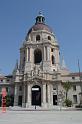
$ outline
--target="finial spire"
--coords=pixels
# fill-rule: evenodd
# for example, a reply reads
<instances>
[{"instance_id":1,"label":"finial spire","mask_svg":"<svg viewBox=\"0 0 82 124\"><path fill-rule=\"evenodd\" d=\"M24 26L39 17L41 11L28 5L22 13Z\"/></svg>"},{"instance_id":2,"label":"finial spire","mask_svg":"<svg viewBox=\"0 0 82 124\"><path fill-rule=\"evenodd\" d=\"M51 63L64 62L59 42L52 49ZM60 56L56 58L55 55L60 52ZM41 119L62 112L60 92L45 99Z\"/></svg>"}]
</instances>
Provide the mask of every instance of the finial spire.
<instances>
[{"instance_id":1,"label":"finial spire","mask_svg":"<svg viewBox=\"0 0 82 124\"><path fill-rule=\"evenodd\" d=\"M62 56L62 68L66 68L66 64L64 58L64 56Z\"/></svg>"},{"instance_id":2,"label":"finial spire","mask_svg":"<svg viewBox=\"0 0 82 124\"><path fill-rule=\"evenodd\" d=\"M43 12L39 11L39 15L42 15L42 13Z\"/></svg>"},{"instance_id":3,"label":"finial spire","mask_svg":"<svg viewBox=\"0 0 82 124\"><path fill-rule=\"evenodd\" d=\"M16 61L15 69L18 69L18 58Z\"/></svg>"}]
</instances>

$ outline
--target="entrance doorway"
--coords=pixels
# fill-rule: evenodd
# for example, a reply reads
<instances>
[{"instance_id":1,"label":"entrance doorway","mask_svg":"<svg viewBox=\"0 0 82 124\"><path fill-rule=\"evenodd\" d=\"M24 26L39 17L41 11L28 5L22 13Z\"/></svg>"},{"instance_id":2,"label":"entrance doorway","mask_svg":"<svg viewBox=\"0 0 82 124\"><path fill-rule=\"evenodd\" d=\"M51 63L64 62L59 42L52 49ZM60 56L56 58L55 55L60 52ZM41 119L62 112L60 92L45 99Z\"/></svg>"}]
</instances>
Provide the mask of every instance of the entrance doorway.
<instances>
[{"instance_id":1,"label":"entrance doorway","mask_svg":"<svg viewBox=\"0 0 82 124\"><path fill-rule=\"evenodd\" d=\"M57 95L53 95L53 105L57 105Z\"/></svg>"},{"instance_id":2,"label":"entrance doorway","mask_svg":"<svg viewBox=\"0 0 82 124\"><path fill-rule=\"evenodd\" d=\"M22 106L22 96L19 96L18 99L18 106Z\"/></svg>"},{"instance_id":3,"label":"entrance doorway","mask_svg":"<svg viewBox=\"0 0 82 124\"><path fill-rule=\"evenodd\" d=\"M32 105L39 106L41 106L41 90L40 86L36 85L32 87Z\"/></svg>"}]
</instances>

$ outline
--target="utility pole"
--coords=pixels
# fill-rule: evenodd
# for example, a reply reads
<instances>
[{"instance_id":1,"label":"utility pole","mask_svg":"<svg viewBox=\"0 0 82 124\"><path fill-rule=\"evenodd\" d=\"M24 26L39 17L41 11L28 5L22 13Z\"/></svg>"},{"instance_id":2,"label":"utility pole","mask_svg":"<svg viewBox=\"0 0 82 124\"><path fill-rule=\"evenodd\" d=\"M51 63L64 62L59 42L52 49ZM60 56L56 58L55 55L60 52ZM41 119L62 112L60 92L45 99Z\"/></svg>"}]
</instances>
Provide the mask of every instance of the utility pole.
<instances>
[{"instance_id":1,"label":"utility pole","mask_svg":"<svg viewBox=\"0 0 82 124\"><path fill-rule=\"evenodd\" d=\"M79 93L80 97L80 104L82 104L82 85L81 78L80 65L79 60L78 58L78 63L79 75L80 84L81 92Z\"/></svg>"}]
</instances>

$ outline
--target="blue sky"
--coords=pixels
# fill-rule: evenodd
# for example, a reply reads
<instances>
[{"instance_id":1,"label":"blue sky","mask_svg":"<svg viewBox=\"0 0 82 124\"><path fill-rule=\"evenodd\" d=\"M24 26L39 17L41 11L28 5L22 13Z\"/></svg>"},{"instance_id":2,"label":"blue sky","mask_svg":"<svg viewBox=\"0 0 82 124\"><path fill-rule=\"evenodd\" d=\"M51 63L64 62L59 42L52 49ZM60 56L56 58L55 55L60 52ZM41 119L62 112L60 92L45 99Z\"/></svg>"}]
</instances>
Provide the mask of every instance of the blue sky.
<instances>
[{"instance_id":1,"label":"blue sky","mask_svg":"<svg viewBox=\"0 0 82 124\"><path fill-rule=\"evenodd\" d=\"M4 74L8 74L12 73L14 67L16 62L16 59L19 59L19 50L22 43L25 38L26 34L27 33L29 28L35 23L35 18L40 10L42 11L46 19L46 23L51 27L56 35L57 38L60 45L61 56L62 55L64 55L64 57L67 67L72 71L78 71L78 67L77 62L79 58L80 64L80 68L82 72L82 0L0 0L0 72Z\"/></svg>"}]
</instances>

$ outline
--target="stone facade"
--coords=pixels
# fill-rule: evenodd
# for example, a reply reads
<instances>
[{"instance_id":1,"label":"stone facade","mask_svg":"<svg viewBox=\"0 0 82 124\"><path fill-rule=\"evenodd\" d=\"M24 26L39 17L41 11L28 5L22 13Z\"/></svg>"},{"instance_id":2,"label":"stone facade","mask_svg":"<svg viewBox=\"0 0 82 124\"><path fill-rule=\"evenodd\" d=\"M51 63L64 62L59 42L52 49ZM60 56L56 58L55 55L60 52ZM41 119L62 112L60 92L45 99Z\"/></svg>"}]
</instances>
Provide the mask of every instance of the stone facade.
<instances>
[{"instance_id":1,"label":"stone facade","mask_svg":"<svg viewBox=\"0 0 82 124\"><path fill-rule=\"evenodd\" d=\"M53 108L55 104L56 105L59 105L61 100L62 100L62 105L65 98L65 91L62 85L62 83L69 81L69 83L70 81L72 86L68 93L68 97L73 103L75 105L80 103L80 98L79 94L81 91L81 87L79 77L79 73L72 73L66 68L64 62L64 58L62 61L62 65L60 62L60 48L57 40L55 35L52 30L49 26L45 24L45 18L40 12L39 14L36 18L36 22L35 23L30 29L27 34L22 46L21 45L20 52L20 64L17 63L15 68L13 72L13 78L15 86L14 99L14 106L18 106L27 107L29 108L33 106L40 106L44 108Z\"/></svg>"},{"instance_id":2,"label":"stone facade","mask_svg":"<svg viewBox=\"0 0 82 124\"><path fill-rule=\"evenodd\" d=\"M2 88L6 88L7 94L8 95L14 95L14 82L12 80L12 75L9 75L5 76L1 74L0 75L0 96L2 92Z\"/></svg>"},{"instance_id":3,"label":"stone facade","mask_svg":"<svg viewBox=\"0 0 82 124\"><path fill-rule=\"evenodd\" d=\"M0 108L2 105L2 91L4 87L6 90L6 94L7 92L6 97L6 101L7 99L6 103L7 107L9 106L13 106L14 96L14 83L12 79L13 79L12 76L13 75L9 75L5 76L2 74L0 74Z\"/></svg>"}]
</instances>

